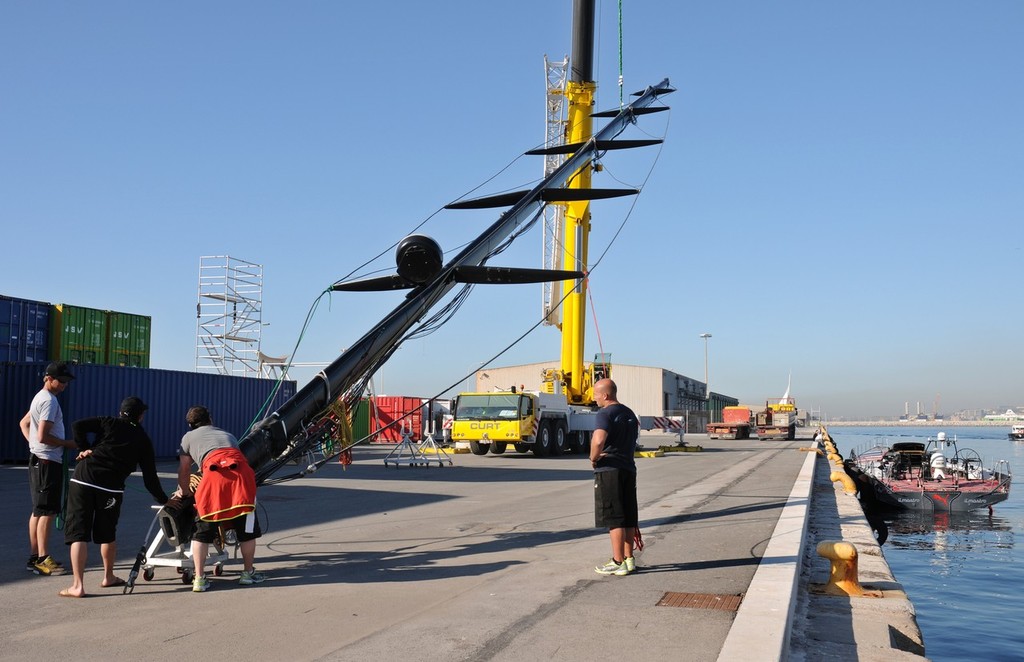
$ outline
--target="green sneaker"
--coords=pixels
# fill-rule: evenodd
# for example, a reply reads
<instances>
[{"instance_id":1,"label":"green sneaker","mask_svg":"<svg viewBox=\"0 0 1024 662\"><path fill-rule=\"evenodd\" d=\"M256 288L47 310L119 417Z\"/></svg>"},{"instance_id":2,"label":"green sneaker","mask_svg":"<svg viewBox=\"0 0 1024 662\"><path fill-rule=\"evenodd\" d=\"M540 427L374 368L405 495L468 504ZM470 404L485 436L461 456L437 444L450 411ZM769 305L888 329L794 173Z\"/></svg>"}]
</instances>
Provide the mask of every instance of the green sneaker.
<instances>
[{"instance_id":1,"label":"green sneaker","mask_svg":"<svg viewBox=\"0 0 1024 662\"><path fill-rule=\"evenodd\" d=\"M636 571L635 558L633 557L626 557L624 561L624 565L625 565L628 573L632 573Z\"/></svg>"},{"instance_id":2,"label":"green sneaker","mask_svg":"<svg viewBox=\"0 0 1024 662\"><path fill-rule=\"evenodd\" d=\"M253 569L251 572L243 570L242 574L239 580L239 585L252 585L261 583L266 580L266 575Z\"/></svg>"},{"instance_id":3,"label":"green sneaker","mask_svg":"<svg viewBox=\"0 0 1024 662\"><path fill-rule=\"evenodd\" d=\"M193 581L192 592L203 592L207 591L210 587L210 583L208 579L204 576L200 577L196 577Z\"/></svg>"},{"instance_id":4,"label":"green sneaker","mask_svg":"<svg viewBox=\"0 0 1024 662\"><path fill-rule=\"evenodd\" d=\"M602 575L610 575L623 576L629 573L625 562L617 563L612 559L602 566L595 567L595 572Z\"/></svg>"}]
</instances>

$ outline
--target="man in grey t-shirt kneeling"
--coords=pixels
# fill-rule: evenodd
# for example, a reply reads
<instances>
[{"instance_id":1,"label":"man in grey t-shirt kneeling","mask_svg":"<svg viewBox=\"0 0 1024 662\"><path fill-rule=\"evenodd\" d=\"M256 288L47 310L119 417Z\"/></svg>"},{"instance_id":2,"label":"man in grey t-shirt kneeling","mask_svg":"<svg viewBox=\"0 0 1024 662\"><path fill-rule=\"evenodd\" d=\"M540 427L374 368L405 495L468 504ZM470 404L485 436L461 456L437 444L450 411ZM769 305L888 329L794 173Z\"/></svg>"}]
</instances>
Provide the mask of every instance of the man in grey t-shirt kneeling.
<instances>
[{"instance_id":1,"label":"man in grey t-shirt kneeling","mask_svg":"<svg viewBox=\"0 0 1024 662\"><path fill-rule=\"evenodd\" d=\"M229 433L214 426L209 410L201 405L189 409L186 418L190 431L184 435L178 452L179 458L178 483L183 498L193 494L190 482L193 462L203 476L194 492L197 517L191 548L195 574L193 585L193 592L205 592L211 585L203 573L210 543L215 542L218 532L235 531L243 561L243 570L239 583L243 585L259 584L265 580L265 575L254 569L256 541L262 534L255 511L256 476L238 447L237 439Z\"/></svg>"}]
</instances>

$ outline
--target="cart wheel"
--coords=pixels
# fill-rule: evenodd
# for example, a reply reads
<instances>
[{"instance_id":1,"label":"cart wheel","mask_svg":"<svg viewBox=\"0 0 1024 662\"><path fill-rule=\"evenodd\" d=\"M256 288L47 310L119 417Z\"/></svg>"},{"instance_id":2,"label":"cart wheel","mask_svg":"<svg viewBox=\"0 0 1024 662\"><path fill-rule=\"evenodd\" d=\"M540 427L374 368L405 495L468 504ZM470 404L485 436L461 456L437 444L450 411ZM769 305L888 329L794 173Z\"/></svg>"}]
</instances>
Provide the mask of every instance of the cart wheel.
<instances>
[{"instance_id":1,"label":"cart wheel","mask_svg":"<svg viewBox=\"0 0 1024 662\"><path fill-rule=\"evenodd\" d=\"M154 579L155 573L154 569L150 568L143 569L143 579L146 581L151 581Z\"/></svg>"},{"instance_id":2,"label":"cart wheel","mask_svg":"<svg viewBox=\"0 0 1024 662\"><path fill-rule=\"evenodd\" d=\"M221 564L217 564L214 568L214 575L220 577L223 573L223 567Z\"/></svg>"},{"instance_id":3,"label":"cart wheel","mask_svg":"<svg viewBox=\"0 0 1024 662\"><path fill-rule=\"evenodd\" d=\"M183 584L188 584L192 583L192 571L185 569L180 569L182 576L181 580Z\"/></svg>"}]
</instances>

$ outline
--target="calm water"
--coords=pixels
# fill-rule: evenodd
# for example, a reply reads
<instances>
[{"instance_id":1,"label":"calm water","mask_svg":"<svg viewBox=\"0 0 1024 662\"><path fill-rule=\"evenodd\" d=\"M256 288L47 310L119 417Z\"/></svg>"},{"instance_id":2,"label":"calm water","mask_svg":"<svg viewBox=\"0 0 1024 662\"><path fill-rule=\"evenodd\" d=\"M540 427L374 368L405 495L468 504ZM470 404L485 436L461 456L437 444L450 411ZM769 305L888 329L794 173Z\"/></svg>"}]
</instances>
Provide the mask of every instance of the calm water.
<instances>
[{"instance_id":1,"label":"calm water","mask_svg":"<svg viewBox=\"0 0 1024 662\"><path fill-rule=\"evenodd\" d=\"M882 550L893 572L915 606L928 657L936 662L987 660L1024 660L1024 642L1019 623L1024 609L1024 511L1024 479L1024 443L1008 440L1009 425L1002 427L909 428L905 427L833 427L828 430L844 457L853 449L859 451L883 441L924 441L940 432L956 437L959 449L972 448L984 459L986 468L1001 459L1009 460L1015 480L1008 500L996 505L991 516L986 508L961 516L900 513L886 516L890 531Z\"/></svg>"}]
</instances>

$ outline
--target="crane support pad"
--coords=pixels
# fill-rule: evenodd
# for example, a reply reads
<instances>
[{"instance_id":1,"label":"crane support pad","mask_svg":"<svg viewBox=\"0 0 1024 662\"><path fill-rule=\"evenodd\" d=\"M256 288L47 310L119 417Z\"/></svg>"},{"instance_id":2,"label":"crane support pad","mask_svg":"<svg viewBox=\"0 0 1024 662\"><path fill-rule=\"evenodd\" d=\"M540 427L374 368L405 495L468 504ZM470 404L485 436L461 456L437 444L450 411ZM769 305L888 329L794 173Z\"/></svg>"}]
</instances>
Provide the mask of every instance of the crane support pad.
<instances>
[{"instance_id":1,"label":"crane support pad","mask_svg":"<svg viewBox=\"0 0 1024 662\"><path fill-rule=\"evenodd\" d=\"M601 151L636 148L660 144L664 141L658 139L636 139L634 140L618 140L596 141L596 150ZM550 155L573 154L588 143L582 142L580 143L563 144L545 148L539 148L525 152L526 155Z\"/></svg>"},{"instance_id":2,"label":"crane support pad","mask_svg":"<svg viewBox=\"0 0 1024 662\"><path fill-rule=\"evenodd\" d=\"M517 191L490 196L487 196L468 200L458 201L445 205L445 209L481 209L513 206L528 195L530 191Z\"/></svg>"},{"instance_id":3,"label":"crane support pad","mask_svg":"<svg viewBox=\"0 0 1024 662\"><path fill-rule=\"evenodd\" d=\"M573 189L560 188L556 189L549 189L542 191L541 198L546 202L571 202L589 200L605 199L639 194L639 189L599 189L595 188L583 189Z\"/></svg>"},{"instance_id":4,"label":"crane support pad","mask_svg":"<svg viewBox=\"0 0 1024 662\"><path fill-rule=\"evenodd\" d=\"M633 108L631 112L635 116L649 114L669 110L669 107L665 106L659 106L657 107L647 107ZM621 110L616 109L616 110L603 111L591 114L591 117L598 118L612 118L617 117Z\"/></svg>"},{"instance_id":5,"label":"crane support pad","mask_svg":"<svg viewBox=\"0 0 1024 662\"><path fill-rule=\"evenodd\" d=\"M639 194L639 189L575 189L558 188L541 190L539 198L544 202L568 202L614 198ZM528 195L529 191L512 192L460 201L455 202L445 205L445 209L457 210L462 209L481 209L513 206Z\"/></svg>"},{"instance_id":6,"label":"crane support pad","mask_svg":"<svg viewBox=\"0 0 1024 662\"><path fill-rule=\"evenodd\" d=\"M453 272L456 282L474 284L519 284L545 282L552 282L566 280L577 280L585 277L585 273L578 271L501 267L495 267L464 265L455 268Z\"/></svg>"}]
</instances>

